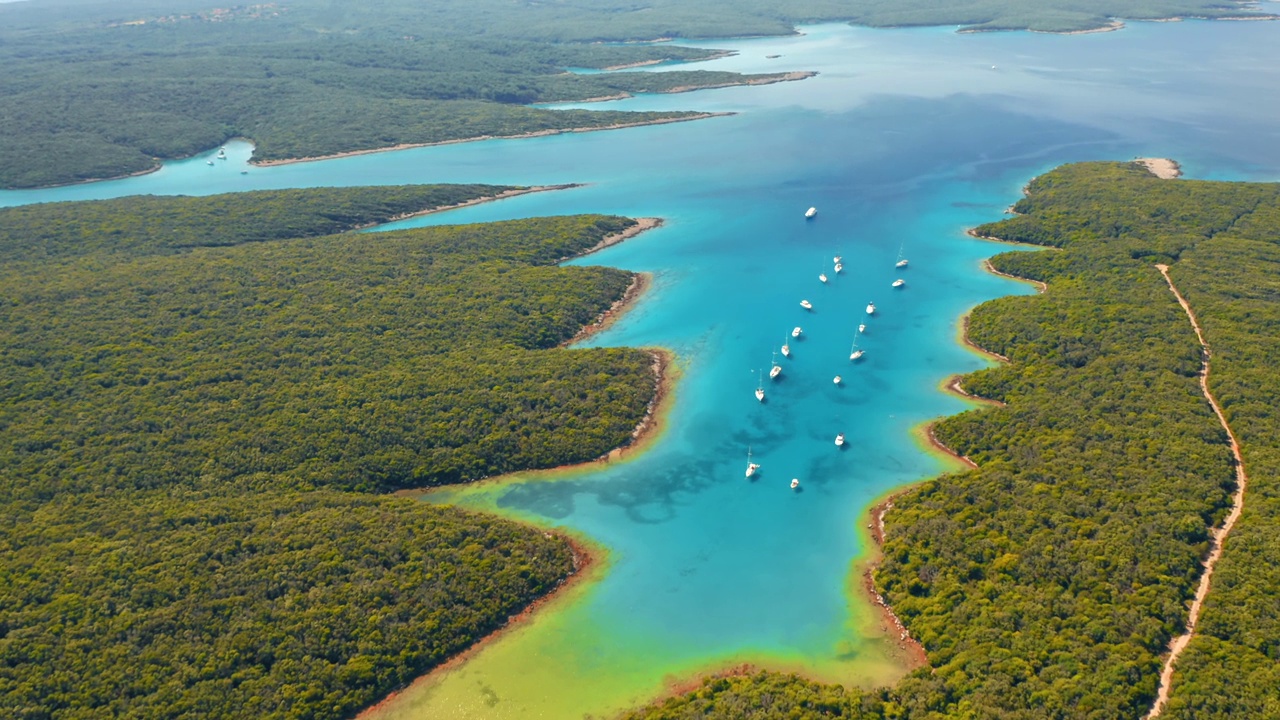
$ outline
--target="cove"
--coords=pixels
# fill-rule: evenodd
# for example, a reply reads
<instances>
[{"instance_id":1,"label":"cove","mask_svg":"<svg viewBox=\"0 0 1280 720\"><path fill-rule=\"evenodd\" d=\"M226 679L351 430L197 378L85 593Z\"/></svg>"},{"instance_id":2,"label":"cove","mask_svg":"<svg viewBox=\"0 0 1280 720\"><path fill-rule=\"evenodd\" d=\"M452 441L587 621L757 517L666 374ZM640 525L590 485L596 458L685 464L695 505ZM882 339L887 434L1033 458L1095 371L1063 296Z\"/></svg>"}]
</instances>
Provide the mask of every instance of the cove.
<instances>
[{"instance_id":1,"label":"cove","mask_svg":"<svg viewBox=\"0 0 1280 720\"><path fill-rule=\"evenodd\" d=\"M660 437L643 453L562 473L532 473L432 494L426 499L500 513L575 534L598 546L603 561L588 578L452 669L415 686L381 711L388 718L498 718L606 716L651 698L691 675L743 663L800 671L817 678L867 686L895 681L903 670L893 642L858 588L857 565L868 549L866 510L885 493L949 469L916 442L913 427L968 406L937 390L942 379L987 362L955 343L962 314L977 302L1030 288L980 272L980 260L1005 248L965 237L964 228L998 218L1030 177L1064 161L1173 156L1195 177L1273 179L1280 167L1280 143L1274 143L1280 26L1270 23L1134 24L1122 32L1070 37L1018 34L957 35L947 29L876 31L833 25L806 27L800 37L693 42L740 52L697 67L755 72L815 69L822 74L804 82L635 98L590 107L735 112L731 117L626 130L452 145L267 168L247 167L248 145L229 145L230 160L211 167L199 156L144 177L63 188L0 194L0 205L157 192L199 194L260 188L421 182L588 183L574 190L534 194L406 221L397 227L582 212L664 217L665 226L583 260L654 273L654 287L638 306L588 344L667 347L677 354L680 376ZM785 336L797 324L805 331L761 405L751 394ZM859 323L867 322L862 363L849 364L849 349ZM763 468L753 482L744 477L747 447ZM912 262L904 272L893 268L900 249ZM850 439L843 451L831 442L838 431ZM833 256L844 257L845 272L833 274ZM875 318L862 312L868 300L879 307ZM811 205L820 211L811 222L801 215Z\"/></svg>"}]
</instances>

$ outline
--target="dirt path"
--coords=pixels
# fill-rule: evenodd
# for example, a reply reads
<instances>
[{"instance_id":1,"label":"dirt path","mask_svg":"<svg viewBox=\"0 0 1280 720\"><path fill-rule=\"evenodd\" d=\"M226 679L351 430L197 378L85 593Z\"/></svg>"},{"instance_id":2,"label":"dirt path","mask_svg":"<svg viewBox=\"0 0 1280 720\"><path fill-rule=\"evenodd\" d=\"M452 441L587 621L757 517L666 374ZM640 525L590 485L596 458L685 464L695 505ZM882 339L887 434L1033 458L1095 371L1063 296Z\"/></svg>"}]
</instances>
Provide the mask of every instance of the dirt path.
<instances>
[{"instance_id":1,"label":"dirt path","mask_svg":"<svg viewBox=\"0 0 1280 720\"><path fill-rule=\"evenodd\" d=\"M1162 670L1157 697L1146 719L1159 718L1168 701L1175 663L1193 637L1205 597L1209 591L1212 575L1226 538L1241 514L1247 482L1247 477L1238 442L1217 402L1208 388L1210 351L1196 317L1189 304L1176 287L1168 273L1168 266L1157 263L1156 268L1161 272L1173 293L1185 311L1202 347L1202 367L1200 375L1200 383L1204 396L1208 400L1230 440L1231 449L1236 463L1237 487L1232 497L1232 508L1221 527L1211 530L1211 551L1203 564L1204 570L1189 611L1185 633L1172 641L1168 657Z\"/></svg>"}]
</instances>

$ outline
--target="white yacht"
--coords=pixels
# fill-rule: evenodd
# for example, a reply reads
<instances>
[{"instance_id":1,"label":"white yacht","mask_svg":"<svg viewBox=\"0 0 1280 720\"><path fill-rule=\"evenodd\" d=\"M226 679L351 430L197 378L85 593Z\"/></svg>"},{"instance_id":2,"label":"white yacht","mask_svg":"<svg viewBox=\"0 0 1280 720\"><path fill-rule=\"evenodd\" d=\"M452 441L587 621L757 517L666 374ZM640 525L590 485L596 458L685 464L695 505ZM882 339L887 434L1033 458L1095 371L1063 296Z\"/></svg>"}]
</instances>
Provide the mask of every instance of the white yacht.
<instances>
[{"instance_id":1,"label":"white yacht","mask_svg":"<svg viewBox=\"0 0 1280 720\"><path fill-rule=\"evenodd\" d=\"M796 326L791 333L792 338L799 338L802 333L802 329L800 326Z\"/></svg>"},{"instance_id":2,"label":"white yacht","mask_svg":"<svg viewBox=\"0 0 1280 720\"><path fill-rule=\"evenodd\" d=\"M781 347L781 352L784 357L790 357L790 349L788 341L785 339L783 344Z\"/></svg>"},{"instance_id":3,"label":"white yacht","mask_svg":"<svg viewBox=\"0 0 1280 720\"><path fill-rule=\"evenodd\" d=\"M834 266L834 272L838 274L843 272L843 263L837 262Z\"/></svg>"},{"instance_id":4,"label":"white yacht","mask_svg":"<svg viewBox=\"0 0 1280 720\"><path fill-rule=\"evenodd\" d=\"M833 380L833 383L838 386L842 383L842 378L840 375L836 375Z\"/></svg>"},{"instance_id":5,"label":"white yacht","mask_svg":"<svg viewBox=\"0 0 1280 720\"><path fill-rule=\"evenodd\" d=\"M835 445L838 447L842 447L845 443L845 436L843 432L838 433L834 441Z\"/></svg>"},{"instance_id":6,"label":"white yacht","mask_svg":"<svg viewBox=\"0 0 1280 720\"><path fill-rule=\"evenodd\" d=\"M798 488L800 484L800 482L797 478L793 478L790 483L790 488L794 490Z\"/></svg>"},{"instance_id":7,"label":"white yacht","mask_svg":"<svg viewBox=\"0 0 1280 720\"><path fill-rule=\"evenodd\" d=\"M807 310L811 310L813 306L811 302L805 298L800 301L800 305Z\"/></svg>"},{"instance_id":8,"label":"white yacht","mask_svg":"<svg viewBox=\"0 0 1280 720\"><path fill-rule=\"evenodd\" d=\"M810 219L816 216L817 212L816 207L810 207L805 213L805 218Z\"/></svg>"},{"instance_id":9,"label":"white yacht","mask_svg":"<svg viewBox=\"0 0 1280 720\"><path fill-rule=\"evenodd\" d=\"M776 379L782 372L782 367L776 363L776 354L775 352L771 368L769 375L771 379Z\"/></svg>"},{"instance_id":10,"label":"white yacht","mask_svg":"<svg viewBox=\"0 0 1280 720\"><path fill-rule=\"evenodd\" d=\"M752 462L752 454L749 446L748 455L748 461L745 473L745 478L751 478L760 467L759 464Z\"/></svg>"},{"instance_id":11,"label":"white yacht","mask_svg":"<svg viewBox=\"0 0 1280 720\"><path fill-rule=\"evenodd\" d=\"M864 351L858 347L858 337L855 336L851 349L851 353L849 357L850 361L857 361L864 355Z\"/></svg>"},{"instance_id":12,"label":"white yacht","mask_svg":"<svg viewBox=\"0 0 1280 720\"><path fill-rule=\"evenodd\" d=\"M892 284L892 288L900 288L905 285L905 281L902 279L896 279Z\"/></svg>"},{"instance_id":13,"label":"white yacht","mask_svg":"<svg viewBox=\"0 0 1280 720\"><path fill-rule=\"evenodd\" d=\"M210 161L207 161L207 165L212 166L214 165L214 162L212 160L208 160Z\"/></svg>"},{"instance_id":14,"label":"white yacht","mask_svg":"<svg viewBox=\"0 0 1280 720\"><path fill-rule=\"evenodd\" d=\"M763 387L762 378L762 373L758 379L758 384L756 389L754 393L757 400L761 402L765 401L765 392Z\"/></svg>"},{"instance_id":15,"label":"white yacht","mask_svg":"<svg viewBox=\"0 0 1280 720\"><path fill-rule=\"evenodd\" d=\"M865 323L863 323L858 326L858 331L859 333L863 333L865 332L867 327Z\"/></svg>"},{"instance_id":16,"label":"white yacht","mask_svg":"<svg viewBox=\"0 0 1280 720\"><path fill-rule=\"evenodd\" d=\"M824 273L820 273L818 277L819 277L819 279L822 283L826 283L828 282L828 278L826 274Z\"/></svg>"},{"instance_id":17,"label":"white yacht","mask_svg":"<svg viewBox=\"0 0 1280 720\"><path fill-rule=\"evenodd\" d=\"M866 308L866 313L869 315L874 315L876 311L876 308L873 302L869 302Z\"/></svg>"},{"instance_id":18,"label":"white yacht","mask_svg":"<svg viewBox=\"0 0 1280 720\"><path fill-rule=\"evenodd\" d=\"M842 256L838 255L836 255L833 259L833 263L836 264L840 264L842 261Z\"/></svg>"},{"instance_id":19,"label":"white yacht","mask_svg":"<svg viewBox=\"0 0 1280 720\"><path fill-rule=\"evenodd\" d=\"M903 255L904 244L900 246L897 260L895 264L895 268L904 268L908 266L908 261Z\"/></svg>"}]
</instances>

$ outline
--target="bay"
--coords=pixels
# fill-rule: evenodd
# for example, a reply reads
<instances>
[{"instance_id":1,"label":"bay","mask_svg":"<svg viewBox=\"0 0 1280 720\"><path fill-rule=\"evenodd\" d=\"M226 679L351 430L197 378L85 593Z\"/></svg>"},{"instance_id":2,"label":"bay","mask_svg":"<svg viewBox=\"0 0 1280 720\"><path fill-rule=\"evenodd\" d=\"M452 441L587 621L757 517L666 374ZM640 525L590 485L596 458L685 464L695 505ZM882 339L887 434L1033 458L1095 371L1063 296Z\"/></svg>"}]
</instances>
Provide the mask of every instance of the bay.
<instances>
[{"instance_id":1,"label":"bay","mask_svg":"<svg viewBox=\"0 0 1280 720\"><path fill-rule=\"evenodd\" d=\"M817 69L819 76L802 82L634 98L587 107L646 110L687 109L737 113L729 117L625 130L467 143L264 168L248 167L249 144L229 143L229 160L206 164L217 149L145 176L55 189L0 193L0 205L150 193L202 194L264 188L428 182L587 183L575 190L528 195L407 221L396 227L583 212L663 217L665 226L578 262L606 264L654 273L653 289L621 321L586 344L669 347L677 356L678 381L657 438L645 451L573 471L531 473L433 494L426 499L493 511L573 533L591 543L602 560L589 577L465 661L416 685L380 711L386 717L510 718L603 716L651 698L694 674L749 663L867 687L893 681L904 671L894 633L886 633L859 586L859 561L867 554L866 509L884 494L949 468L918 440L921 423L968 407L938 390L945 378L987 362L956 343L963 312L981 301L1029 288L981 272L980 260L1006 248L965 237L965 228L999 218L1031 177L1064 161L1173 156L1194 178L1274 180L1280 168L1277 25L1263 22L1135 23L1121 32L1066 36L1023 33L959 35L949 29L871 30L835 25L811 26L795 37L695 42L739 52L696 67L753 72ZM804 327L778 381L763 380L768 401L759 404L752 393L790 329ZM864 360L850 364L850 346L862 321ZM762 467L755 479L744 478L748 447ZM905 271L893 268L900 251L911 260ZM831 442L838 431L850 439L842 451ZM835 255L844 257L845 272L833 273Z\"/></svg>"}]
</instances>

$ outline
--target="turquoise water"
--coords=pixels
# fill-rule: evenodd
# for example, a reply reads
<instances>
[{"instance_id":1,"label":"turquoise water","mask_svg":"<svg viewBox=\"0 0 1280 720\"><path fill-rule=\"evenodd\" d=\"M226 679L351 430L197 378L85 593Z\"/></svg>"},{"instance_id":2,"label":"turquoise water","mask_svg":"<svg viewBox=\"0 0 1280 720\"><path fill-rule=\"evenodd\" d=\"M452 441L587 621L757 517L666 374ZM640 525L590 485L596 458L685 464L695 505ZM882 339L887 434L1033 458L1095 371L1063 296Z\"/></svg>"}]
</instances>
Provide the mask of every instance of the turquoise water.
<instances>
[{"instance_id":1,"label":"turquoise water","mask_svg":"<svg viewBox=\"0 0 1280 720\"><path fill-rule=\"evenodd\" d=\"M804 82L637 98L589 107L737 112L730 117L628 130L454 145L267 168L247 167L248 144L229 144L229 160L206 164L214 151L139 178L41 191L0 193L0 205L145 193L207 193L278 187L425 182L589 183L578 190L535 194L408 221L398 226L493 220L539 214L601 212L664 217L666 226L584 260L654 273L654 287L641 304L590 344L663 346L677 353L681 375L662 435L649 451L587 472L517 478L432 497L566 528L605 548L608 565L593 579L451 673L408 694L390 714L429 717L569 717L610 711L646 699L686 673L748 660L852 683L888 682L900 671L855 585L867 507L878 496L944 469L915 439L911 428L966 406L936 389L944 377L984 366L955 342L961 314L983 300L1028 288L980 272L980 260L1004 248L964 237L964 228L998 218L1030 177L1062 162L1152 155L1177 158L1191 177L1274 179L1280 170L1279 24L1191 22L1135 25L1123 32L1068 37L1022 34L957 35L945 29L876 31L832 25L806 28L799 38L699 41L702 46L736 48L739 55L699 66L748 72L819 70L819 77ZM806 331L762 405L752 396L758 374L795 324ZM847 361L855 327L866 321L863 362ZM763 468L752 482L743 477L748 446ZM905 272L893 269L900 247L912 263ZM835 254L844 256L845 274L831 273ZM838 431L850 438L843 452L831 442ZM880 308L874 319L862 313L869 299ZM811 204L820 212L811 222L801 216Z\"/></svg>"}]
</instances>

